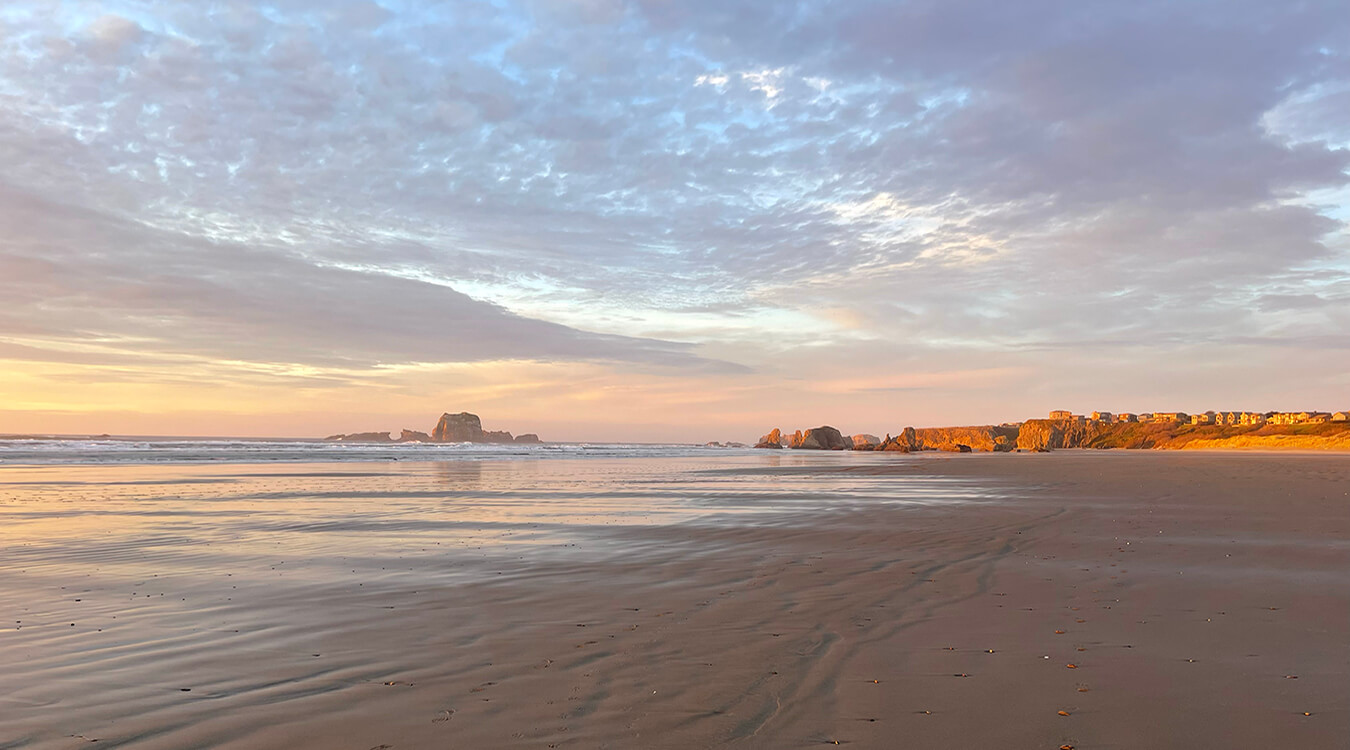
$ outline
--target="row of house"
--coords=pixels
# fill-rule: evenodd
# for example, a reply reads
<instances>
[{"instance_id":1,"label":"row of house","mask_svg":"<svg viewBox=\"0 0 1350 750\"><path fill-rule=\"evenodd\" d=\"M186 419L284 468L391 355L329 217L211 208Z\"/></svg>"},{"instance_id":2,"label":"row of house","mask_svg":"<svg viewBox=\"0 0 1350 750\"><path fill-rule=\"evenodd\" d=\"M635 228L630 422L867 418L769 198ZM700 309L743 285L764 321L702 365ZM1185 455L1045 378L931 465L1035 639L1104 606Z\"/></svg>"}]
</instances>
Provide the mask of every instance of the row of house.
<instances>
[{"instance_id":1,"label":"row of house","mask_svg":"<svg viewBox=\"0 0 1350 750\"><path fill-rule=\"evenodd\" d=\"M1350 422L1350 410L1331 413L1314 411L1288 412L1208 411L1202 414L1191 415L1181 412L1163 412L1138 414L1095 411L1090 416L1076 415L1066 410L1054 410L1049 413L1049 419L1059 421L1111 423L1159 423L1240 426L1311 424L1334 422Z\"/></svg>"},{"instance_id":2,"label":"row of house","mask_svg":"<svg viewBox=\"0 0 1350 750\"><path fill-rule=\"evenodd\" d=\"M1162 423L1187 423L1191 420L1190 416L1184 413L1169 413L1165 412L1136 414L1132 413L1115 413L1099 411L1092 412L1091 416L1076 415L1066 410L1056 410L1049 413L1049 419L1058 421L1085 422L1095 422L1108 424L1121 423L1151 422Z\"/></svg>"}]
</instances>

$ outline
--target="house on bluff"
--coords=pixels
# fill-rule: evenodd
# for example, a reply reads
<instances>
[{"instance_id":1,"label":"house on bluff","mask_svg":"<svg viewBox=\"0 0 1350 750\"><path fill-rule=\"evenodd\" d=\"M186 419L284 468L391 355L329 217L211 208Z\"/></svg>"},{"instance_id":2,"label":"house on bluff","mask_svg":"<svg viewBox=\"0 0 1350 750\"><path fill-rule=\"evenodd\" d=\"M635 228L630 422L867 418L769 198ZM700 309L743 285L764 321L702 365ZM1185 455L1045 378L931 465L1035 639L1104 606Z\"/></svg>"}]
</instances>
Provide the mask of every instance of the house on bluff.
<instances>
[{"instance_id":1,"label":"house on bluff","mask_svg":"<svg viewBox=\"0 0 1350 750\"><path fill-rule=\"evenodd\" d=\"M1332 421L1333 414L1322 412L1316 412L1303 411L1299 412L1273 412L1267 415L1269 424L1280 425L1285 425L1319 423L1324 423Z\"/></svg>"}]
</instances>

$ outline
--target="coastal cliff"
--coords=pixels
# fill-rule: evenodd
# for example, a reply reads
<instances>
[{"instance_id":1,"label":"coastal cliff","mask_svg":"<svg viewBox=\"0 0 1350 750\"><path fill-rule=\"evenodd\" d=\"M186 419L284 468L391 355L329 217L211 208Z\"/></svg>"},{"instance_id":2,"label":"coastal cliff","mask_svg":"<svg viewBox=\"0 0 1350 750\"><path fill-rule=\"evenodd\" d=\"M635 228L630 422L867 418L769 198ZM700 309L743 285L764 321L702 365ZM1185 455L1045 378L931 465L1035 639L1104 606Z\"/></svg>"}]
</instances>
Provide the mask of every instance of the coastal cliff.
<instances>
[{"instance_id":1,"label":"coastal cliff","mask_svg":"<svg viewBox=\"0 0 1350 750\"><path fill-rule=\"evenodd\" d=\"M1156 425L1118 424L1105 424L1067 420L1036 419L1023 422L1015 431L1014 438L1016 448L1021 450L1044 451L1062 448L1074 448L1089 447L1092 442L1105 433L1123 433L1123 428L1136 427L1152 427ZM1150 448L1154 446L1146 434L1130 444L1110 447Z\"/></svg>"},{"instance_id":2,"label":"coastal cliff","mask_svg":"<svg viewBox=\"0 0 1350 750\"><path fill-rule=\"evenodd\" d=\"M960 446L966 446L970 451L991 452L1008 452L1017 448L1018 431L1017 427L980 426L966 426L968 427L924 428L915 430L915 450L938 450L956 452L963 452Z\"/></svg>"},{"instance_id":3,"label":"coastal cliff","mask_svg":"<svg viewBox=\"0 0 1350 750\"><path fill-rule=\"evenodd\" d=\"M1060 449L1168 449L1208 450L1221 449L1285 450L1350 450L1350 426L1347 422L1286 425L1200 425L1175 423L1105 422L1069 419L1032 419L1019 424L936 428L906 428L894 437L888 434L882 441L866 433L844 438L833 427L816 428L784 437L777 428L762 438L756 448L788 448L801 449L908 452L925 451L971 452L1050 451Z\"/></svg>"}]
</instances>

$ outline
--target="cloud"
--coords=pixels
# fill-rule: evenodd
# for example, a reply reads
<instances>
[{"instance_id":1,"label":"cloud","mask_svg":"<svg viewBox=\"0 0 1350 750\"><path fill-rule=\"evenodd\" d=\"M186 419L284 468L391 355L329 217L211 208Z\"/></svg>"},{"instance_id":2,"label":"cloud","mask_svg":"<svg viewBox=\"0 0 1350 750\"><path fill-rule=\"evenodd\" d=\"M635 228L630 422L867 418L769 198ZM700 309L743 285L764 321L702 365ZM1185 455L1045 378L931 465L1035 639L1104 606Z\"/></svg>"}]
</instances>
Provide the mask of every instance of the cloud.
<instances>
[{"instance_id":1,"label":"cloud","mask_svg":"<svg viewBox=\"0 0 1350 750\"><path fill-rule=\"evenodd\" d=\"M280 2L262 13L253 3L111 2L93 16L82 6L16 2L0 12L0 159L7 165L3 212L27 228L0 247L14 301L0 315L8 336L149 341L167 353L335 364L525 358L606 360L635 368L704 368L713 353L765 374L827 365L792 360L792 349L825 346L860 369L896 366L896 351L922 353L922 372L979 370L965 359L1053 351L1091 360L1112 347L1136 347L1175 368L1174 347L1332 342L1350 321L1346 93L1350 88L1350 14L1341 3L1079 3L916 0L907 3L744 0L525 0L497 3Z\"/></svg>"},{"instance_id":2,"label":"cloud","mask_svg":"<svg viewBox=\"0 0 1350 750\"><path fill-rule=\"evenodd\" d=\"M94 42L110 52L115 52L128 45L133 45L141 40L143 33L142 27L133 20L114 14L107 14L97 18L88 25L87 32Z\"/></svg>"},{"instance_id":3,"label":"cloud","mask_svg":"<svg viewBox=\"0 0 1350 750\"><path fill-rule=\"evenodd\" d=\"M132 353L146 363L169 356L349 369L415 362L467 362L510 359L612 361L642 368L679 368L712 372L737 370L736 366L700 358L687 345L586 332L516 315L441 285L373 272L315 264L282 248L206 241L0 189L0 222L11 228L11 239L0 244L0 291L8 302L0 320L0 336L13 338L0 356L33 360L125 364Z\"/></svg>"}]
</instances>

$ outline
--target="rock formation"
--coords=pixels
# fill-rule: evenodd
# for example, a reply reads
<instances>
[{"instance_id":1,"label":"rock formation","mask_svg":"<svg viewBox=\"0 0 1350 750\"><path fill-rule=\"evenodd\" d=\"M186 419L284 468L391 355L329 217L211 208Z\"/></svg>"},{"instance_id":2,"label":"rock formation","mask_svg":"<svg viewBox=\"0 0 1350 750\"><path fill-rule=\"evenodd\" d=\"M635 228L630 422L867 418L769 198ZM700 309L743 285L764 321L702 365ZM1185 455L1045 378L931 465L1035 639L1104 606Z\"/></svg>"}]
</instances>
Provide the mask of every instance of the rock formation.
<instances>
[{"instance_id":1,"label":"rock formation","mask_svg":"<svg viewBox=\"0 0 1350 750\"><path fill-rule=\"evenodd\" d=\"M862 433L851 436L852 450L875 450L882 444L882 440L874 435Z\"/></svg>"},{"instance_id":2,"label":"rock formation","mask_svg":"<svg viewBox=\"0 0 1350 750\"><path fill-rule=\"evenodd\" d=\"M432 441L437 442L504 443L512 443L516 441L509 431L483 431L479 416L466 412L456 414L443 414L432 434Z\"/></svg>"},{"instance_id":3,"label":"rock formation","mask_svg":"<svg viewBox=\"0 0 1350 750\"><path fill-rule=\"evenodd\" d=\"M1074 421L1067 424L1062 428L1063 434L1064 448L1087 448L1101 433L1112 430L1112 425L1099 422L1085 421Z\"/></svg>"},{"instance_id":4,"label":"rock formation","mask_svg":"<svg viewBox=\"0 0 1350 750\"><path fill-rule=\"evenodd\" d=\"M782 433L778 428L774 428L767 434L762 437L754 447L760 449L782 449L784 440Z\"/></svg>"},{"instance_id":5,"label":"rock formation","mask_svg":"<svg viewBox=\"0 0 1350 750\"><path fill-rule=\"evenodd\" d=\"M906 427L898 436L894 437L888 436L882 444L877 450L908 453L918 449L916 430L912 427Z\"/></svg>"},{"instance_id":6,"label":"rock formation","mask_svg":"<svg viewBox=\"0 0 1350 750\"><path fill-rule=\"evenodd\" d=\"M480 418L474 414L466 412L455 414L446 413L442 415L431 436L432 442L456 442L509 444L514 443L536 443L541 442L536 434L530 433L517 438L507 431L499 431L483 430Z\"/></svg>"},{"instance_id":7,"label":"rock formation","mask_svg":"<svg viewBox=\"0 0 1350 750\"><path fill-rule=\"evenodd\" d=\"M393 442L389 432L360 432L362 433L342 434L330 436L324 439L328 441L353 442L386 443Z\"/></svg>"},{"instance_id":8,"label":"rock formation","mask_svg":"<svg viewBox=\"0 0 1350 750\"><path fill-rule=\"evenodd\" d=\"M796 434L791 447L798 449L831 450L844 450L852 447L851 441L845 439L838 429L828 426L822 426L808 430L804 433L796 433L802 436L799 441Z\"/></svg>"},{"instance_id":9,"label":"rock formation","mask_svg":"<svg viewBox=\"0 0 1350 750\"><path fill-rule=\"evenodd\" d=\"M1019 430L1015 427L989 426L971 426L967 427L925 428L915 431L915 448L921 450L941 450L957 452L962 444L976 451L1008 452L1016 449Z\"/></svg>"},{"instance_id":10,"label":"rock formation","mask_svg":"<svg viewBox=\"0 0 1350 750\"><path fill-rule=\"evenodd\" d=\"M1063 447L1063 421L1036 419L1023 422L1019 430L1016 445L1017 449L1043 452Z\"/></svg>"},{"instance_id":11,"label":"rock formation","mask_svg":"<svg viewBox=\"0 0 1350 750\"><path fill-rule=\"evenodd\" d=\"M1132 427L1129 423L1115 424L1106 424L1092 421L1035 419L1023 422L1016 438L1016 448L1022 450L1045 451L1063 448L1077 448L1096 447L1091 444L1101 434L1114 432L1119 433L1141 431L1148 431L1139 427Z\"/></svg>"},{"instance_id":12,"label":"rock formation","mask_svg":"<svg viewBox=\"0 0 1350 750\"><path fill-rule=\"evenodd\" d=\"M432 434L433 442L484 442L484 437L480 418L476 415L465 412L455 414L446 413L442 415Z\"/></svg>"},{"instance_id":13,"label":"rock formation","mask_svg":"<svg viewBox=\"0 0 1350 750\"><path fill-rule=\"evenodd\" d=\"M912 427L905 427L898 439L904 440L911 450L917 450L919 446L917 435L917 431Z\"/></svg>"},{"instance_id":14,"label":"rock formation","mask_svg":"<svg viewBox=\"0 0 1350 750\"><path fill-rule=\"evenodd\" d=\"M454 443L466 442L473 443L541 443L538 435L531 433L516 438L506 431L483 431L479 416L466 412L455 414L443 414L431 435L420 431L404 429L396 441L386 432L368 432L333 435L324 439L331 441L358 442L441 443L447 442Z\"/></svg>"},{"instance_id":15,"label":"rock formation","mask_svg":"<svg viewBox=\"0 0 1350 750\"><path fill-rule=\"evenodd\" d=\"M777 448L785 446L798 449L906 452L930 450L969 452L1048 451L1058 449L1153 449L1258 447L1267 448L1346 450L1350 443L1350 430L1345 422L1284 425L1228 425L1089 420L1076 419L1038 419L995 425L915 429L907 426L899 435L879 439L866 433L845 437L831 426L796 432L787 438L776 428L760 439L757 448Z\"/></svg>"}]
</instances>

